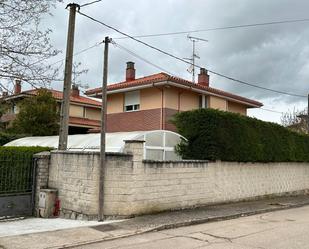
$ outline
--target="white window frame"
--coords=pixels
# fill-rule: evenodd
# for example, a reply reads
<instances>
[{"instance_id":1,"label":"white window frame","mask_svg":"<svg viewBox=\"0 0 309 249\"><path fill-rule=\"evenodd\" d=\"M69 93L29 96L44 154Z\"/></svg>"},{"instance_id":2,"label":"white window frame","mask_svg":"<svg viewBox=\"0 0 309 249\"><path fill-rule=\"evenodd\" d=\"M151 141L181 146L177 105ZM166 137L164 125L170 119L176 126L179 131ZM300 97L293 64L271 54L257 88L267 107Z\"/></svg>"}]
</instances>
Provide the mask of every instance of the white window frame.
<instances>
[{"instance_id":1,"label":"white window frame","mask_svg":"<svg viewBox=\"0 0 309 249\"><path fill-rule=\"evenodd\" d=\"M201 108L208 108L208 106L207 95L200 95L200 96L202 99L202 106L199 107Z\"/></svg>"}]
</instances>

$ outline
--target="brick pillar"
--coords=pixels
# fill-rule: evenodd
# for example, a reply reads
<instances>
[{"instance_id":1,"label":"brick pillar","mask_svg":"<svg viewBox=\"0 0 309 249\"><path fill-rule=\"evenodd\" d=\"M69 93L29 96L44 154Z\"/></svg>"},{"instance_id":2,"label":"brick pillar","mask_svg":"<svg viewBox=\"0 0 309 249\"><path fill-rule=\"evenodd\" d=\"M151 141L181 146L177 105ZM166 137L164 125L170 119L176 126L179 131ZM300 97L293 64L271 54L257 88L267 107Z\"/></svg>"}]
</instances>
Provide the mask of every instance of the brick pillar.
<instances>
[{"instance_id":1,"label":"brick pillar","mask_svg":"<svg viewBox=\"0 0 309 249\"><path fill-rule=\"evenodd\" d=\"M38 213L38 209L39 197L40 189L46 188L48 187L49 173L50 153L51 152L42 152L34 155L34 159L36 162L36 172L35 170L36 177L36 181L35 196L35 214L37 217Z\"/></svg>"},{"instance_id":2,"label":"brick pillar","mask_svg":"<svg viewBox=\"0 0 309 249\"><path fill-rule=\"evenodd\" d=\"M133 162L141 162L144 158L144 145L145 141L141 140L127 140L123 141L125 142L124 152L133 155Z\"/></svg>"}]
</instances>

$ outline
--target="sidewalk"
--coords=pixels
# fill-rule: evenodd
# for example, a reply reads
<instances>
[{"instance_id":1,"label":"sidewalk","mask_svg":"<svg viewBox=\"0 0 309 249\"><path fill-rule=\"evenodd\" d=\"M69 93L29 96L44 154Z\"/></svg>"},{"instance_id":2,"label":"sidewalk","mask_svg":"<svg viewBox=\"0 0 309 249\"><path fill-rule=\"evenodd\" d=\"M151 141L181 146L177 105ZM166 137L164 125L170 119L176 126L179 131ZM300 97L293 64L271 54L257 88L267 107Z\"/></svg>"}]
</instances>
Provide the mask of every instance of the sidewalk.
<instances>
[{"instance_id":1,"label":"sidewalk","mask_svg":"<svg viewBox=\"0 0 309 249\"><path fill-rule=\"evenodd\" d=\"M16 249L25 248L39 249L46 248L52 249L59 248L73 248L78 245L84 245L106 240L117 239L115 238L125 237L151 231L177 227L234 218L242 216L254 215L255 214L309 205L309 195L302 196L284 197L270 199L265 199L261 200L210 206L188 210L174 211L151 215L145 215L115 223L106 224L52 231L20 235L16 236L9 236L0 238L0 248L10 249L12 248Z\"/></svg>"}]
</instances>

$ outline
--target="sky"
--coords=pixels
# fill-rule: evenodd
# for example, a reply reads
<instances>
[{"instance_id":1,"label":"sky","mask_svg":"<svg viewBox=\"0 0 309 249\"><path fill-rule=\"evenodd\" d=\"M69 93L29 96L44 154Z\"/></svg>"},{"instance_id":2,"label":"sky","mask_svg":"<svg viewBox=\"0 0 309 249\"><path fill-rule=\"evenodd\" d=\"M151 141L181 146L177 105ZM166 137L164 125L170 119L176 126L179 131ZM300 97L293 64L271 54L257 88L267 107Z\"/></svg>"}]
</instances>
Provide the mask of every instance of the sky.
<instances>
[{"instance_id":1,"label":"sky","mask_svg":"<svg viewBox=\"0 0 309 249\"><path fill-rule=\"evenodd\" d=\"M143 41L182 58L192 57L192 42L186 37L189 35L208 40L208 42L200 41L196 43L197 54L201 58L196 60L196 64L231 77L260 86L294 94L306 96L309 92L309 22L299 22L274 25L198 32L187 32L183 34L143 38L139 38ZM212 28L309 18L309 0L261 0L257 1L239 0L158 0L154 1L146 0L115 0L111 1L103 0L99 2L80 8L82 12L122 31L131 35L142 35L183 31L189 31ZM159 72L163 70L178 76L190 80L193 76L187 71L188 65L144 46L130 39L119 39L123 36L78 14L76 15L76 23L74 53L77 53L102 41L106 35L110 37L117 43L163 69L159 69L134 56L111 43L109 51L109 68L108 79L109 84L124 81L126 61L135 61L137 78ZM307 104L307 98L289 96L251 87L214 75L210 73L210 86L262 102L264 105L263 109L249 109L249 115L263 120L280 123L281 112L297 110L303 110ZM88 86L92 88L102 86L103 45L99 45L75 56L73 61L81 63L80 69L89 69L88 73L81 76L79 80L83 87ZM57 62L65 57L65 53L68 19L68 12L65 8L69 1L65 1L57 4L51 15L43 18L43 25L53 30L51 41L55 48L63 51L56 58L50 59L50 63ZM58 82L51 86L56 89L62 89L62 83ZM80 5L94 0L75 1ZM60 62L54 65L59 66L63 72L64 64Z\"/></svg>"}]
</instances>

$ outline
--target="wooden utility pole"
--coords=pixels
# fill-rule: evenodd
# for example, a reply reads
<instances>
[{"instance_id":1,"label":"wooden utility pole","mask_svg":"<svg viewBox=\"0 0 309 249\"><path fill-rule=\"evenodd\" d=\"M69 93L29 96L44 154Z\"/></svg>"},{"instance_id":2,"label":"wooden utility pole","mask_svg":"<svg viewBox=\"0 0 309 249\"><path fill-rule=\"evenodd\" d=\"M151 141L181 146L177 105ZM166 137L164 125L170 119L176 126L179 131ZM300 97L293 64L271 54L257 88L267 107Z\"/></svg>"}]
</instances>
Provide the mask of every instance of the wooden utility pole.
<instances>
[{"instance_id":1,"label":"wooden utility pole","mask_svg":"<svg viewBox=\"0 0 309 249\"><path fill-rule=\"evenodd\" d=\"M105 142L106 136L106 121L107 99L107 94L106 94L108 71L108 50L110 41L109 37L105 37L104 44L104 59L103 72L102 93L102 97L101 118L101 134L100 155L100 166L99 173L100 177L99 182L99 205L98 220L103 222L104 218L104 213L103 209L104 203L104 186L105 164L105 150L106 146Z\"/></svg>"},{"instance_id":2,"label":"wooden utility pole","mask_svg":"<svg viewBox=\"0 0 309 249\"><path fill-rule=\"evenodd\" d=\"M69 117L70 96L71 88L72 70L73 54L74 40L75 22L76 12L79 8L79 4L72 3L67 5L70 11L69 15L69 19L67 39L66 55L65 66L64 83L63 88L63 97L61 105L60 124L58 150L67 150L68 131Z\"/></svg>"},{"instance_id":3,"label":"wooden utility pole","mask_svg":"<svg viewBox=\"0 0 309 249\"><path fill-rule=\"evenodd\" d=\"M307 110L307 120L306 118L307 124L307 133L309 136L309 95L308 93L308 97Z\"/></svg>"}]
</instances>

